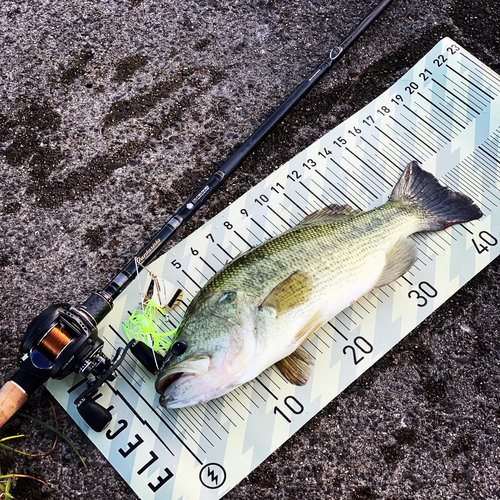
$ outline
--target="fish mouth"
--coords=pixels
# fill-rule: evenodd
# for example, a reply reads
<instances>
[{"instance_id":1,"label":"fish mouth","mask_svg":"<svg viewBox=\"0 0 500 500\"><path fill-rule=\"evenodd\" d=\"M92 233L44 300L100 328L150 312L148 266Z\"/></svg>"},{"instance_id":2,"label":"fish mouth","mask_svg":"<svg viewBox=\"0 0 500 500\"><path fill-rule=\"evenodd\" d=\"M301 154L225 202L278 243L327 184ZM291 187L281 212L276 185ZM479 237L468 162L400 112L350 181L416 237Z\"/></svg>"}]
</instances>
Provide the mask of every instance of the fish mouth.
<instances>
[{"instance_id":1,"label":"fish mouth","mask_svg":"<svg viewBox=\"0 0 500 500\"><path fill-rule=\"evenodd\" d=\"M159 388L159 384L156 384L156 388L157 392L162 393L164 393L168 388L170 386L177 380L182 377L185 373L186 372L177 372L168 375L161 380L161 385Z\"/></svg>"},{"instance_id":2,"label":"fish mouth","mask_svg":"<svg viewBox=\"0 0 500 500\"><path fill-rule=\"evenodd\" d=\"M171 367L161 371L155 383L155 388L158 393L163 394L177 382L182 384L182 379L186 379L198 375L206 373L208 371L210 364L210 357L205 354L201 355L194 355L187 357L181 362Z\"/></svg>"}]
</instances>

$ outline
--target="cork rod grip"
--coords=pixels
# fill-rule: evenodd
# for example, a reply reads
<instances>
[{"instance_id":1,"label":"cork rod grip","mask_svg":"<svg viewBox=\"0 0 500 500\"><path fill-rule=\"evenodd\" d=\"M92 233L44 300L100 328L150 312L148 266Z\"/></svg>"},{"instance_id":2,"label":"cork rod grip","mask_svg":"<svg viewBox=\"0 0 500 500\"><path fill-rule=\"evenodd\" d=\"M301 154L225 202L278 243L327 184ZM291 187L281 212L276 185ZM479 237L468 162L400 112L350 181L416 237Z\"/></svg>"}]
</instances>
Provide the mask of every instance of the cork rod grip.
<instances>
[{"instance_id":1,"label":"cork rod grip","mask_svg":"<svg viewBox=\"0 0 500 500\"><path fill-rule=\"evenodd\" d=\"M28 398L27 393L18 385L12 381L8 381L0 390L0 429L24 404Z\"/></svg>"}]
</instances>

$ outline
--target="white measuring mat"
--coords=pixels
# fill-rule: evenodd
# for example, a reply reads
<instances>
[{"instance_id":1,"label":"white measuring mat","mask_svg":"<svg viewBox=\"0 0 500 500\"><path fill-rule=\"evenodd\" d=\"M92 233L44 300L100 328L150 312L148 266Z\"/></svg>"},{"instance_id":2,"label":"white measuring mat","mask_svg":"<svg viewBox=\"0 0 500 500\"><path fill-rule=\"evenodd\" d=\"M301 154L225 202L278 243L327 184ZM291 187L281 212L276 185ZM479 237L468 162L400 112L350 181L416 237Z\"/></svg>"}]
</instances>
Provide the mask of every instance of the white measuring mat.
<instances>
[{"instance_id":1,"label":"white measuring mat","mask_svg":"<svg viewBox=\"0 0 500 500\"><path fill-rule=\"evenodd\" d=\"M302 152L152 264L149 270L185 290L183 302L173 313L165 331L178 325L188 303L211 276L238 254L296 225L304 216L334 202L365 210L379 205L387 199L407 163L414 158L447 185L473 198L485 215L480 221L452 227L443 232L413 235L418 247L418 261L402 278L363 297L316 332L303 345L315 360L312 377L304 387L289 384L274 367L223 397L205 404L179 410L166 410L159 405L159 396L154 389L154 376L145 372L133 356L129 356L119 370L117 379L99 389L98 402L110 408L113 418L106 432L94 433L80 417L73 402L83 387L78 376L48 383L51 391L141 499L196 498L209 499L221 497L463 285L499 254L500 230L500 77L448 38L443 40L386 92ZM121 324L140 303L138 284L133 282L118 299L99 330L108 357L127 342ZM141 275L142 285L149 279L144 271Z\"/></svg>"}]
</instances>

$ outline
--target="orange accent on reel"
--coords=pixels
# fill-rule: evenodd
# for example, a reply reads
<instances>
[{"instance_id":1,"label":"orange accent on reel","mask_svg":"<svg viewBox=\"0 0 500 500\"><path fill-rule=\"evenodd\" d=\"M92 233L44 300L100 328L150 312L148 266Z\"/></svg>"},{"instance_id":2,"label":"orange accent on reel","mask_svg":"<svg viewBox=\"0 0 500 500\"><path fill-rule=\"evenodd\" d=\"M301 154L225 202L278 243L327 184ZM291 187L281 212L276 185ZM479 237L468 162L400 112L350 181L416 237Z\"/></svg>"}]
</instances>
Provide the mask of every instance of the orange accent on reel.
<instances>
[{"instance_id":1,"label":"orange accent on reel","mask_svg":"<svg viewBox=\"0 0 500 500\"><path fill-rule=\"evenodd\" d=\"M50 330L40 343L39 347L39 351L52 361L54 361L61 352L73 339L66 331L56 326Z\"/></svg>"}]
</instances>

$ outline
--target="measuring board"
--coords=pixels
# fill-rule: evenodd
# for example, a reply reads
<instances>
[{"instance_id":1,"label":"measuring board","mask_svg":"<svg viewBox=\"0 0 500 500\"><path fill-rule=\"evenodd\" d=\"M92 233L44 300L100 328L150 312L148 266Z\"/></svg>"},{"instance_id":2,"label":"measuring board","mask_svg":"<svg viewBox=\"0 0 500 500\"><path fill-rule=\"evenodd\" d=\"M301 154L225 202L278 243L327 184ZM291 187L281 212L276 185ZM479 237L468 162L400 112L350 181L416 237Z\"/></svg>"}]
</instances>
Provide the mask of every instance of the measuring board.
<instances>
[{"instance_id":1,"label":"measuring board","mask_svg":"<svg viewBox=\"0 0 500 500\"><path fill-rule=\"evenodd\" d=\"M290 385L274 367L223 397L201 405L179 410L166 410L159 405L159 395L154 392L154 377L144 371L131 355L119 369L117 379L99 390L99 402L111 411L113 418L107 430L96 434L81 419L73 403L82 388L78 375L48 383L51 391L141 499L194 498L211 499L221 497L479 271L499 255L500 228L500 77L448 38L443 40L386 92L342 124L311 145L149 266L149 270L184 289L184 301L171 315L165 330L171 330L179 323L188 303L211 276L242 252L296 225L304 216L334 202L365 210L378 206L387 199L408 161L415 159L447 185L473 198L485 215L480 221L454 226L442 232L413 235L418 247L418 260L410 271L393 283L370 292L318 330L303 345L316 362L311 378L303 388ZM141 300L136 281L120 296L99 331L108 357L127 342L121 324ZM148 274L141 272L142 290L147 286Z\"/></svg>"}]
</instances>

